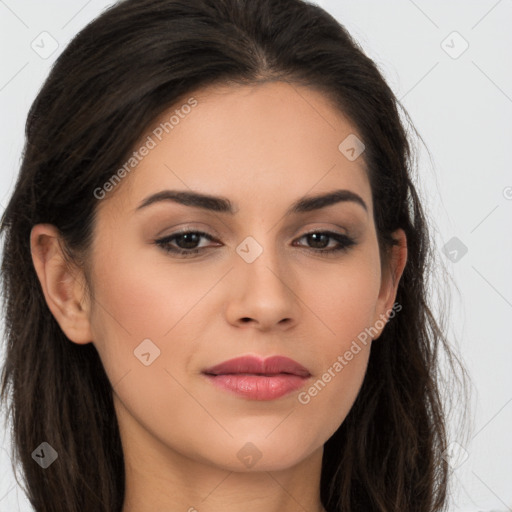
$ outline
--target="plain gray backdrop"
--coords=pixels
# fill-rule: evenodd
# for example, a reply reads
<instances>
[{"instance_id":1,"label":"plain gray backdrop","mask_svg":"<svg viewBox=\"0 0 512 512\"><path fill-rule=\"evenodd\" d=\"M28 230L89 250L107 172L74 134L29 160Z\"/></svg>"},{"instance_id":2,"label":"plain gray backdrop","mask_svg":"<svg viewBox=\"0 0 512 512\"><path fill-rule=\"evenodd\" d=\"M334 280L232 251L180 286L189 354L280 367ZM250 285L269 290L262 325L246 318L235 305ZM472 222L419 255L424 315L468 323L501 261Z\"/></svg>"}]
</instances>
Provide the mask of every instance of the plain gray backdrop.
<instances>
[{"instance_id":1,"label":"plain gray backdrop","mask_svg":"<svg viewBox=\"0 0 512 512\"><path fill-rule=\"evenodd\" d=\"M438 251L459 290L453 290L450 320L450 337L462 355L473 382L470 436L464 440L453 425L450 434L453 483L450 512L512 511L512 443L510 435L512 423L512 337L509 322L512 317L512 149L512 30L512 0L458 1L396 0L392 1L318 0L321 5L342 23L377 64L391 87L409 113L431 156L420 147L418 189L435 229L432 233ZM24 139L24 124L28 110L56 58L75 34L113 2L105 0L0 0L0 156L0 213L5 208L18 172ZM2 429L0 448L0 512L33 511L11 471L9 432Z\"/></svg>"}]
</instances>

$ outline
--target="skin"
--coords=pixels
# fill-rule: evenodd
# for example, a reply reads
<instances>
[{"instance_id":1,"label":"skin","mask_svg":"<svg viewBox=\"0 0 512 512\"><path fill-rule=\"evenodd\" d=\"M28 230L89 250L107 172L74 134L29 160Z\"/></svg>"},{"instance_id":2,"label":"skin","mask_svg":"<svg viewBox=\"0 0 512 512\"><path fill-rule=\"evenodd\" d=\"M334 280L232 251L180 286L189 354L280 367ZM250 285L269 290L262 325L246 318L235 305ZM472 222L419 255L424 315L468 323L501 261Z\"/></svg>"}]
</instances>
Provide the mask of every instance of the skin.
<instances>
[{"instance_id":1,"label":"skin","mask_svg":"<svg viewBox=\"0 0 512 512\"><path fill-rule=\"evenodd\" d=\"M321 93L281 81L249 86L215 86L194 93L199 104L172 130L106 198L98 202L98 218L91 255L92 300L84 293L84 272L65 265L55 228L47 224L35 225L30 236L34 264L49 308L72 343L94 343L114 388L114 400L125 456L127 488L123 512L170 511L229 512L322 511L319 490L323 444L340 426L356 399L366 370L372 339L306 405L298 402L298 391L272 401L253 401L214 387L200 372L205 368L240 355L284 355L301 363L313 375L301 391L309 389L348 349L360 333L391 311L407 257L405 233L400 229L393 235L401 244L394 248L388 265L381 268L370 186L364 166L364 155L351 162L337 149L341 141L358 131ZM193 191L229 198L236 208L233 215L163 201L135 211L145 197L165 189ZM347 189L361 196L369 211L352 201L341 202L315 211L284 216L290 205L300 198L338 189ZM153 242L182 228L208 232L217 242L200 237L197 245L205 252L186 258L169 254ZM303 235L311 231L332 231L353 237L358 242L347 250L325 257L319 250L339 245L332 237L320 246ZM247 236L254 237L264 252L250 264L235 251ZM148 367L133 352L148 337L161 353ZM262 456L251 468L236 455L249 442L249 454Z\"/></svg>"}]
</instances>

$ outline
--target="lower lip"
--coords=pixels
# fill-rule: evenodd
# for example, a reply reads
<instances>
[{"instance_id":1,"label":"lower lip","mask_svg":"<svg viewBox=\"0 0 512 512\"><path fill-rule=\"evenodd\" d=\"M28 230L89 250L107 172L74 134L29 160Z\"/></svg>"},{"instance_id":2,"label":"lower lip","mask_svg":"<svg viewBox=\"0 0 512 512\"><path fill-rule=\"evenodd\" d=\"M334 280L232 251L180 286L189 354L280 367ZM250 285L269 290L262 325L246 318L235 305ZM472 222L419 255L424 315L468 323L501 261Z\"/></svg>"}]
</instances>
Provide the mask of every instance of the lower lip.
<instances>
[{"instance_id":1,"label":"lower lip","mask_svg":"<svg viewBox=\"0 0 512 512\"><path fill-rule=\"evenodd\" d=\"M206 375L211 382L215 385L243 397L254 400L271 400L279 398L302 387L307 379L307 378L289 374L278 374L274 376L255 375L245 374L224 374L220 375Z\"/></svg>"}]
</instances>

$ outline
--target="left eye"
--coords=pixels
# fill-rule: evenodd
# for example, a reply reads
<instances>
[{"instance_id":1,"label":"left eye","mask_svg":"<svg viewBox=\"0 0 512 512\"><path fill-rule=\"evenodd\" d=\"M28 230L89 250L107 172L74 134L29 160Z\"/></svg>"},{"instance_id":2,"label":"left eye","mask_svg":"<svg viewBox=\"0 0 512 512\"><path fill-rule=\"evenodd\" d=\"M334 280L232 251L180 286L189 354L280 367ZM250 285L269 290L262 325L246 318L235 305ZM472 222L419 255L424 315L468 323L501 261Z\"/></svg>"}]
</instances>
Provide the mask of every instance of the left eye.
<instances>
[{"instance_id":1,"label":"left eye","mask_svg":"<svg viewBox=\"0 0 512 512\"><path fill-rule=\"evenodd\" d=\"M201 238L217 242L214 238L205 232L197 231L182 231L184 232L175 233L154 242L166 252L185 256L196 254L202 251L206 247L196 247ZM316 253L332 253L340 251L346 251L357 242L345 234L327 231L314 231L300 236L297 241L307 237L308 243L313 244L313 247L305 247ZM335 240L338 245L325 249L329 244L329 240ZM174 240L175 245L171 245Z\"/></svg>"}]
</instances>

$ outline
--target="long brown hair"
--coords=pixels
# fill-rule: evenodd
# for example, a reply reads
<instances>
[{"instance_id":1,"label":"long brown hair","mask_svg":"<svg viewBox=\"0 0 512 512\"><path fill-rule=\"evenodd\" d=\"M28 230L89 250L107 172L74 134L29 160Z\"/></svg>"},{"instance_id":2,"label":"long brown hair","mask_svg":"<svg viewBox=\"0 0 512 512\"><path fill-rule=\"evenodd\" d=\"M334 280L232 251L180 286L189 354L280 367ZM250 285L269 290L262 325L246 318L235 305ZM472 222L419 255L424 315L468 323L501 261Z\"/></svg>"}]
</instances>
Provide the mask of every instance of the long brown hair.
<instances>
[{"instance_id":1,"label":"long brown hair","mask_svg":"<svg viewBox=\"0 0 512 512\"><path fill-rule=\"evenodd\" d=\"M371 186L379 245L384 260L395 229L404 228L408 244L408 261L400 282L396 299L402 309L385 328L378 343L373 344L364 383L345 421L325 445L321 481L321 498L328 512L430 512L446 509L449 468L443 453L447 447L447 413L442 397L441 351L449 364L446 372L463 382L465 373L447 340L444 327L429 308L428 279L439 268L428 224L414 185L413 152L400 113L406 114L374 63L361 50L342 25L322 9L300 0L126 0L112 7L83 29L61 54L31 108L26 125L26 142L21 169L0 228L5 241L1 266L6 330L6 359L2 374L1 399L10 399L8 411L13 433L13 460L21 461L27 496L37 512L121 511L125 489L123 453L112 398L112 388L93 344L79 345L68 341L47 306L31 258L29 235L34 224L49 223L57 226L70 261L85 268L93 236L97 200L93 192L117 171L151 122L184 95L207 85L226 83L250 84L278 79L312 87L329 97L357 128L366 146L364 157ZM34 463L31 452L45 440L60 456L46 471Z\"/></svg>"}]
</instances>

